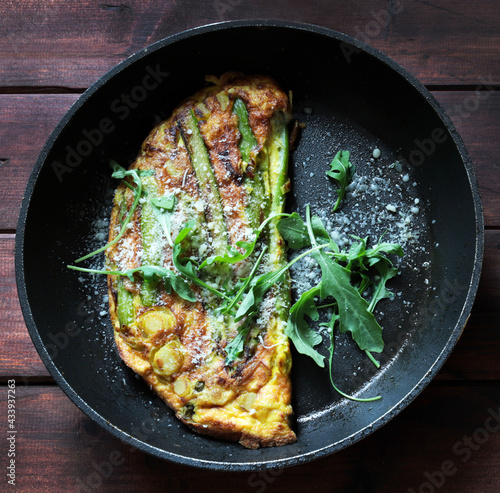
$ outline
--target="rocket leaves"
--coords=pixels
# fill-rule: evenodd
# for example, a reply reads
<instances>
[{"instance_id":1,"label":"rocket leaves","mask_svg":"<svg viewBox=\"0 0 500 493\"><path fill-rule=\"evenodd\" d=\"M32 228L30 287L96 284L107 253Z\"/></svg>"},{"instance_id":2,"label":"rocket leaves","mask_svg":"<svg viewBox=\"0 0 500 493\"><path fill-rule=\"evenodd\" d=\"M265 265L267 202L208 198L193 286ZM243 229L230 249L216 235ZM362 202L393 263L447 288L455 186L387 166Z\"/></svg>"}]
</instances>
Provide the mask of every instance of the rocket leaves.
<instances>
[{"instance_id":1,"label":"rocket leaves","mask_svg":"<svg viewBox=\"0 0 500 493\"><path fill-rule=\"evenodd\" d=\"M143 189L141 177L154 174L154 170L131 169L127 170L114 161L109 162L113 167L112 177L123 180L127 177L131 177L135 186L125 181L123 181L129 188L133 190L134 197L132 205L124 220L119 232L113 240L102 247L76 260L75 263L78 263L102 252L114 245L120 240L127 228L134 214L143 193Z\"/></svg>"},{"instance_id":2,"label":"rocket leaves","mask_svg":"<svg viewBox=\"0 0 500 493\"><path fill-rule=\"evenodd\" d=\"M367 247L368 240L353 236L354 241L348 251L341 251L325 229L320 219L316 216L311 217L309 206L306 206L306 221L295 213L279 222L278 228L290 247L296 249L312 246L310 254L317 262L321 270L321 278L318 284L304 293L291 308L286 330L287 335L300 353L310 356L320 367L324 367L324 358L315 348L321 341L321 336L310 327L306 317L316 322L319 318L319 309L323 306L334 306L329 322L323 324L330 328L330 348L329 371L331 380L332 363L334 351L334 332L337 327L341 333L349 332L360 349L365 352L374 363L380 366L370 353L380 353L384 347L381 327L373 315L374 308L381 299L391 297L392 293L386 287L386 282L397 274L397 270L388 258L388 254L404 255L400 245L380 242L372 248ZM367 299L361 295L370 287L372 299ZM345 397L355 400L363 400L346 395L337 388L332 380L333 387ZM334 300L326 305L318 305L323 300Z\"/></svg>"},{"instance_id":3,"label":"rocket leaves","mask_svg":"<svg viewBox=\"0 0 500 493\"><path fill-rule=\"evenodd\" d=\"M278 224L278 229L280 233L287 242L289 247L295 250L310 246L312 244L307 225L299 214L295 212L280 220ZM313 216L310 222L310 226L313 236L316 240L316 244L330 243L331 240L329 235L324 226L317 216Z\"/></svg>"},{"instance_id":4,"label":"rocket leaves","mask_svg":"<svg viewBox=\"0 0 500 493\"><path fill-rule=\"evenodd\" d=\"M67 267L84 272L123 276L131 280L141 277L147 283L162 281L167 293L175 292L184 300L195 302L209 293L218 299L213 313L232 325L235 336L227 340L224 348L226 355L225 364L230 365L242 355L247 339L254 333L255 321L262 309L267 293L276 288L292 265L307 256L313 257L320 269L322 275L316 285L302 293L290 310L284 331L299 353L309 356L320 367L325 367L325 356L317 349L323 338L314 327L321 319L330 332L328 370L332 385L342 396L356 400L373 400L379 398L359 399L346 395L335 386L332 376L335 332L349 333L360 350L365 352L375 365L380 366L371 353L381 353L384 348L382 330L373 313L379 301L394 296L386 284L399 272L390 259L389 255L404 256L400 245L379 240L374 246L369 246L369 239L353 236L349 249L341 249L333 239L319 217L312 215L307 205L304 219L297 212L272 214L253 232L254 236L247 241L239 241L225 251L203 258L196 256L198 242L192 240L200 226L195 220L188 221L176 236L172 237L171 218L177 208L177 200L174 194L158 197L146 193L140 178L153 174L152 170L126 170L114 162L113 177L121 180L133 193L132 206L124 213L125 217L115 238L105 246L77 260L79 262L105 250L120 240L130 223L141 198L151 204L155 219L161 226L171 252L172 265L166 266L145 265L125 271L88 269L72 266ZM261 264L267 248L259 243L261 236L268 233L268 223L279 218L277 229L290 248L296 251L292 259L285 265L273 271ZM333 212L337 210L344 197L354 171L348 151L338 151L326 174L337 182L340 188ZM237 278L238 263L250 258L252 267L248 277ZM214 273L229 273L223 282L211 282ZM247 145L243 142L247 155L251 150L251 142ZM330 308L327 316L320 315L325 307Z\"/></svg>"},{"instance_id":5,"label":"rocket leaves","mask_svg":"<svg viewBox=\"0 0 500 493\"><path fill-rule=\"evenodd\" d=\"M186 223L185 227L181 230L175 240L173 249L172 260L175 267L185 279L200 287L205 289L215 295L229 300L230 298L224 293L201 279L198 274L198 269L193 259L185 254L190 247L184 247L182 244L184 240L189 240L190 235L196 226L196 221L191 220Z\"/></svg>"},{"instance_id":6,"label":"rocket leaves","mask_svg":"<svg viewBox=\"0 0 500 493\"><path fill-rule=\"evenodd\" d=\"M171 235L171 215L174 213L177 201L176 197L172 193L172 195L157 197L152 197L150 201L153 211L157 220L162 227L169 246L172 247L174 246Z\"/></svg>"},{"instance_id":7,"label":"rocket leaves","mask_svg":"<svg viewBox=\"0 0 500 493\"><path fill-rule=\"evenodd\" d=\"M339 318L339 328L341 332L351 332L354 340L362 350L381 352L384 346L382 338L382 330L372 313L368 311L369 304L360 294L358 290L351 284L351 271L347 268L343 267L333 258L324 251L313 252L313 256L321 268L322 276L320 283L319 295L321 299L333 298L337 302ZM308 233L312 244L316 245L317 241L312 228L309 206L306 211Z\"/></svg>"},{"instance_id":8,"label":"rocket leaves","mask_svg":"<svg viewBox=\"0 0 500 493\"><path fill-rule=\"evenodd\" d=\"M349 183L355 170L355 168L349 160L350 155L349 151L341 150L335 156L330 164L330 170L326 172L326 175L336 181L340 187L337 200L332 211L332 212L336 212L345 194L347 186Z\"/></svg>"},{"instance_id":9,"label":"rocket leaves","mask_svg":"<svg viewBox=\"0 0 500 493\"><path fill-rule=\"evenodd\" d=\"M312 329L305 317L307 316L313 321L319 321L319 315L315 300L314 298L319 294L319 285L303 293L297 302L292 306L286 328L285 333L292 341L295 347L299 353L309 356L315 361L318 366L324 367L324 357L314 347L321 343L322 339L321 335Z\"/></svg>"},{"instance_id":10,"label":"rocket leaves","mask_svg":"<svg viewBox=\"0 0 500 493\"><path fill-rule=\"evenodd\" d=\"M135 273L141 274L144 280L148 282L153 282L162 279L167 295L173 291L177 293L182 298L191 302L195 302L196 298L189 284L185 279L177 274L172 269L156 266L142 266L124 271L90 269L68 265L68 269L94 274L99 274L123 276L134 282Z\"/></svg>"},{"instance_id":11,"label":"rocket leaves","mask_svg":"<svg viewBox=\"0 0 500 493\"><path fill-rule=\"evenodd\" d=\"M278 270L263 273L254 277L249 284L249 289L238 308L234 318L237 323L243 319L248 322L258 313L265 294L282 279L291 266L302 258L322 248L327 245L321 245L313 248L303 253ZM227 345L231 350L226 359L226 364L229 364L234 360L229 358L229 354L238 356L241 351L234 351L235 339ZM246 323L239 327L237 338L240 340L239 336L242 331L246 331Z\"/></svg>"},{"instance_id":12,"label":"rocket leaves","mask_svg":"<svg viewBox=\"0 0 500 493\"><path fill-rule=\"evenodd\" d=\"M253 253L260 236L270 221L281 216L288 216L290 215L281 213L279 214L272 214L262 222L259 228L253 232L254 234L254 238L252 242L242 241L235 242L237 247L243 250L243 253L236 248L230 247L228 252L222 255L218 255L210 256L201 263L200 268L201 269L207 266L213 265L214 263L233 264L246 259Z\"/></svg>"}]
</instances>

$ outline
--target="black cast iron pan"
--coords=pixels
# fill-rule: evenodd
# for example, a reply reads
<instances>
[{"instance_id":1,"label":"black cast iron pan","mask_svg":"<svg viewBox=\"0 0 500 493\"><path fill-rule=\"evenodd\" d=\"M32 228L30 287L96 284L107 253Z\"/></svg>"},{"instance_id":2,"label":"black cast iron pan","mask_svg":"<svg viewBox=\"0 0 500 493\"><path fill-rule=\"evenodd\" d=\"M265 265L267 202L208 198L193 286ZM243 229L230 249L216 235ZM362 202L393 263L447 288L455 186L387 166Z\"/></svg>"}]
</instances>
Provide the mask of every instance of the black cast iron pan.
<instances>
[{"instance_id":1,"label":"black cast iron pan","mask_svg":"<svg viewBox=\"0 0 500 493\"><path fill-rule=\"evenodd\" d=\"M483 218L476 180L465 147L442 108L420 83L381 53L345 35L315 26L268 21L243 21L211 25L172 36L138 52L105 75L82 95L60 122L41 153L29 181L19 219L16 248L16 272L20 300L28 329L40 356L59 385L81 410L121 440L150 454L184 464L214 469L241 471L294 465L335 452L370 434L403 410L437 373L458 339L470 312L479 279L483 245ZM163 403L121 362L113 346L112 331L107 315L105 278L88 278L66 268L74 259L103 243L115 183L110 178L109 159L129 165L152 126L166 117L181 100L201 87L207 74L220 75L227 70L270 74L287 90L292 90L296 118L306 124L291 160L292 189L287 207L302 210L307 202L314 210L329 209L335 197L324 173L334 151L348 148L361 176L342 212L341 237L379 233L390 224L390 234L404 234L406 258L400 265L401 275L392 285L395 301L382 303L377 315L383 324L386 348L380 357L382 368L377 371L346 338L339 337L334 372L337 385L347 392L363 397L381 394L382 400L367 404L346 400L332 390L325 372L300 355L294 354L293 372L296 443L280 448L247 450L235 444L196 435L177 421ZM380 159L370 160L374 147L383 151ZM370 226L363 218L383 218Z\"/></svg>"}]
</instances>

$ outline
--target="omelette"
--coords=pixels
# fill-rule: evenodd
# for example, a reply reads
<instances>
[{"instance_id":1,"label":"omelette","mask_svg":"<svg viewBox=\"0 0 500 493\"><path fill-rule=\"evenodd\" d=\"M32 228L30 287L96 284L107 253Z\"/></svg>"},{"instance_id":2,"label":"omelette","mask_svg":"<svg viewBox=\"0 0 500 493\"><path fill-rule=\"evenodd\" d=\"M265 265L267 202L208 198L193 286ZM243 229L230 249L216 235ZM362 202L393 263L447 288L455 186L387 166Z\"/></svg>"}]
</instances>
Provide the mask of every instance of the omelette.
<instances>
[{"instance_id":1,"label":"omelette","mask_svg":"<svg viewBox=\"0 0 500 493\"><path fill-rule=\"evenodd\" d=\"M168 119L155 127L145 140L136 159L128 170L117 174L123 178L115 193L111 217L106 262L109 271L128 275L108 274L110 312L117 349L124 362L147 382L182 422L199 433L237 442L248 448L286 445L297 440L291 426L291 353L285 330L290 304L290 279L286 267L286 249L276 225L290 185L287 169L291 102L275 81L266 76L226 73L219 78L207 77L209 85L180 104ZM275 283L264 289L262 279Z\"/></svg>"}]
</instances>

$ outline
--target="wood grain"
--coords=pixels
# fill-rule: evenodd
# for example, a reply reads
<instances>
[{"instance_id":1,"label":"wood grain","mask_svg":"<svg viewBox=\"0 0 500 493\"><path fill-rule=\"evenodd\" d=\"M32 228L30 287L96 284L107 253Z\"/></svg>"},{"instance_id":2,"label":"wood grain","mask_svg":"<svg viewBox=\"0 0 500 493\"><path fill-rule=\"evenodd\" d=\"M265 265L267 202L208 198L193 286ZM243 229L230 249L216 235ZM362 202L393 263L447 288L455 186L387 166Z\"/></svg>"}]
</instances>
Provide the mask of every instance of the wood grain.
<instances>
[{"instance_id":1,"label":"wood grain","mask_svg":"<svg viewBox=\"0 0 500 493\"><path fill-rule=\"evenodd\" d=\"M0 95L0 149L0 180L9 186L3 186L0 204L0 231L15 230L20 206L28 180L37 158L49 136L65 113L79 96L72 95L5 95Z\"/></svg>"},{"instance_id":2,"label":"wood grain","mask_svg":"<svg viewBox=\"0 0 500 493\"><path fill-rule=\"evenodd\" d=\"M469 153L475 169L479 185L481 197L483 204L485 223L487 227L500 227L500 162L498 158L498 137L500 133L500 93L493 91L473 91L459 92L453 91L447 92L437 91L432 93L443 106L455 125L463 140Z\"/></svg>"},{"instance_id":3,"label":"wood grain","mask_svg":"<svg viewBox=\"0 0 500 493\"><path fill-rule=\"evenodd\" d=\"M99 427L74 406L57 386L18 386L16 390L16 430L17 491L37 491L108 492L128 492L199 491L202 484L205 492L280 492L298 491L297 485L314 485L314 492L395 492L434 491L423 483L440 484L439 492L475 491L485 493L493 493L500 480L500 470L495 466L500 460L500 431L499 384L456 387L436 383L430 385L410 406L383 428L361 441L333 455L297 467L256 473L229 473L195 469L154 458L126 445ZM2 388L1 393L0 414L6 416L6 390ZM7 459L2 457L2 466Z\"/></svg>"},{"instance_id":4,"label":"wood grain","mask_svg":"<svg viewBox=\"0 0 500 493\"><path fill-rule=\"evenodd\" d=\"M49 374L39 357L28 333L21 310L17 293L14 264L14 235L0 235L0 312L2 316L1 326L2 330L2 341L0 355L0 381L14 376L39 378L44 377L48 378Z\"/></svg>"},{"instance_id":5,"label":"wood grain","mask_svg":"<svg viewBox=\"0 0 500 493\"><path fill-rule=\"evenodd\" d=\"M7 432L7 379L16 378L17 487L10 490L26 492L94 492L181 491L285 493L290 491L396 493L500 492L500 188L498 141L500 130L500 10L496 1L460 2L453 0L336 0L287 0L278 3L265 0L125 0L121 3L106 3L87 0L26 0L22 2L0 1L0 178L4 184L0 197L0 307L2 335L0 366L0 432ZM349 34L384 52L427 85L455 122L470 154L478 178L487 229L483 272L472 314L463 335L438 376L409 407L379 431L337 454L289 469L254 473L227 473L199 470L156 459L131 448L107 433L76 408L53 381L38 356L24 324L17 295L14 268L14 243L18 212L29 176L46 139L79 94L115 65L151 43L183 30L214 22L248 18L275 19L313 23ZM8 458L4 452L0 458L4 473ZM4 475L0 490L8 490Z\"/></svg>"},{"instance_id":6,"label":"wood grain","mask_svg":"<svg viewBox=\"0 0 500 493\"><path fill-rule=\"evenodd\" d=\"M275 19L313 23L349 34L383 51L426 84L479 84L482 77L500 84L500 12L495 3L489 8L479 8L476 2L460 2L445 0L439 2L400 0L391 1L375 0L368 5L362 0L332 2L323 0L290 0L283 2L236 0L188 0L183 2L155 0L132 0L119 4L108 4L86 0L58 0L51 2L32 0L23 2L4 1L0 5L0 28L5 35L0 38L0 80L3 86L86 88L108 70L128 56L151 43L186 29L215 22L240 19Z\"/></svg>"},{"instance_id":7,"label":"wood grain","mask_svg":"<svg viewBox=\"0 0 500 493\"><path fill-rule=\"evenodd\" d=\"M497 281L500 277L500 230L486 231L486 244L484 266L476 304L469 322L456 348L438 376L441 380L497 380L500 376L500 360L498 356L500 349L500 285ZM24 324L17 295L14 270L14 235L0 235L0 311L4 316L4 336L0 358L0 379L5 381L10 376L35 377L39 378L47 377L48 373L38 356Z\"/></svg>"},{"instance_id":8,"label":"wood grain","mask_svg":"<svg viewBox=\"0 0 500 493\"><path fill-rule=\"evenodd\" d=\"M23 194L31 171L46 140L63 115L79 97L73 94L43 95L23 95L0 94L0 121L5 122L0 128L0 181L10 184L2 190L3 198L0 202L0 231L14 231ZM455 122L471 156L477 175L483 202L486 226L491 227L500 227L500 166L497 156L497 137L500 133L500 92L484 91L479 93L456 91L435 91L434 94Z\"/></svg>"}]
</instances>

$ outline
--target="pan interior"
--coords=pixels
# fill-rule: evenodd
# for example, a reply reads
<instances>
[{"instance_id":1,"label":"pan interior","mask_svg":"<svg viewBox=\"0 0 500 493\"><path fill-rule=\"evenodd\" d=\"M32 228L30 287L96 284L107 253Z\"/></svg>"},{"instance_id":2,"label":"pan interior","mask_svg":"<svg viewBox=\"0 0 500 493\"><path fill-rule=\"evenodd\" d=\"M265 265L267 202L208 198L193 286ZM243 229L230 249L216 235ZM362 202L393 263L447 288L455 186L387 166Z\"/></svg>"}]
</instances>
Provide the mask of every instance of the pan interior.
<instances>
[{"instance_id":1,"label":"pan interior","mask_svg":"<svg viewBox=\"0 0 500 493\"><path fill-rule=\"evenodd\" d=\"M463 158L445 124L430 103L401 73L366 51L350 46L342 36L326 35L323 30L274 26L261 27L237 25L202 30L154 45L104 78L75 105L40 158L38 176L27 199L22 258L26 298L21 297L30 332L44 361L65 390L82 409L114 433L154 455L204 467L236 469L290 465L340 449L374 430L410 401L421 381L433 376L459 336L465 316L463 312L474 271L477 238L475 204ZM292 189L287 208L301 212L308 203L348 245L350 233L376 241L387 230L387 238L403 242L406 256L398 265L402 274L389 284L396 298L380 303L377 315L383 327L386 349L379 357L383 367L378 371L345 335L337 337L334 370L335 383L346 392L365 397L381 394L383 399L370 403L347 402L331 389L327 373L302 356L294 353L293 375L297 443L284 447L250 451L233 444L198 436L179 423L161 400L121 362L114 348L112 329L108 319L105 278L76 274L65 267L81 255L104 244L115 182L110 179L109 159L129 165L153 125L167 117L176 105L204 84L204 76L229 71L269 74L293 94L295 118L305 124L291 160ZM356 180L339 215L331 214L337 188L324 177L330 161L339 149L348 149L357 168ZM241 57L241 47L251 44L253 56ZM88 262L87 267L102 267L102 257ZM371 159L374 148L382 150L380 159ZM327 354L327 343L320 350Z\"/></svg>"}]
</instances>

